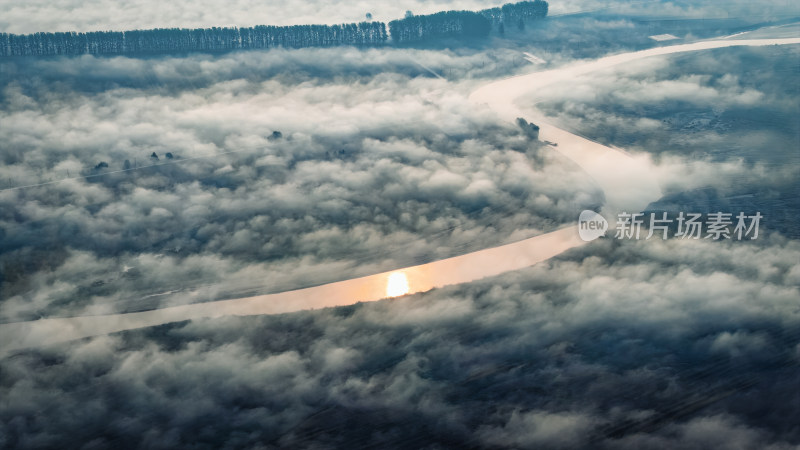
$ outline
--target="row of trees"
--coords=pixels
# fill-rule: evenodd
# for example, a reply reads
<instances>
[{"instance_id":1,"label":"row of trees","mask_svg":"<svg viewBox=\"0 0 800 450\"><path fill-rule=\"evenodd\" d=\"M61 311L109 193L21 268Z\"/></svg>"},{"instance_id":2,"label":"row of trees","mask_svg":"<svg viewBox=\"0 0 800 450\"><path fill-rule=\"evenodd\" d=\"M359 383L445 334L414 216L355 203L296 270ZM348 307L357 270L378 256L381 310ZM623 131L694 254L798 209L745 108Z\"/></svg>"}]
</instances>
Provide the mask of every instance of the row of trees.
<instances>
[{"instance_id":1,"label":"row of trees","mask_svg":"<svg viewBox=\"0 0 800 450\"><path fill-rule=\"evenodd\" d=\"M481 14L470 11L447 11L429 15L415 16L409 16L403 19L390 21L389 28L393 42L400 43L423 41L437 38L462 36L467 37L483 37L489 34L491 27L491 22Z\"/></svg>"},{"instance_id":2,"label":"row of trees","mask_svg":"<svg viewBox=\"0 0 800 450\"><path fill-rule=\"evenodd\" d=\"M499 26L501 24L516 24L520 22L535 19L540 19L546 17L548 12L548 3L543 0L536 0L532 1L524 1L516 3L508 3L500 7L491 8L480 11L482 15L491 21L493 25Z\"/></svg>"},{"instance_id":3,"label":"row of trees","mask_svg":"<svg viewBox=\"0 0 800 450\"><path fill-rule=\"evenodd\" d=\"M116 32L82 32L38 33L23 35L0 33L0 56L36 56L59 55L187 52L194 51L217 51L282 47L296 48L337 46L341 45L374 46L385 44L388 38L386 25L381 22L363 22L337 25L260 26L240 28L157 29ZM547 16L548 2L541 0L505 4L501 7L484 10L478 13L469 11L449 11L420 16L409 15L403 19L391 21L388 28L393 42L398 44L422 41L444 37L482 37L488 35L494 24L502 32L504 23L515 23Z\"/></svg>"},{"instance_id":4,"label":"row of trees","mask_svg":"<svg viewBox=\"0 0 800 450\"><path fill-rule=\"evenodd\" d=\"M320 47L344 45L381 45L387 41L386 25L380 22L364 22L355 24L331 25L261 26L242 28L168 29L139 30L120 32L90 32L38 33L26 35L0 34L0 56L34 56L57 55L181 52L186 51L211 51L281 47L297 48L304 47Z\"/></svg>"},{"instance_id":5,"label":"row of trees","mask_svg":"<svg viewBox=\"0 0 800 450\"><path fill-rule=\"evenodd\" d=\"M548 12L548 3L543 0L534 0L505 4L501 7L497 7L483 10L477 13L469 11L450 11L420 16L414 16L408 13L404 19L394 20L389 23L390 34L394 43L402 43L422 41L444 37L482 37L488 35L493 26L502 33L504 29L504 24L515 24L522 28L525 21L544 18Z\"/></svg>"}]
</instances>

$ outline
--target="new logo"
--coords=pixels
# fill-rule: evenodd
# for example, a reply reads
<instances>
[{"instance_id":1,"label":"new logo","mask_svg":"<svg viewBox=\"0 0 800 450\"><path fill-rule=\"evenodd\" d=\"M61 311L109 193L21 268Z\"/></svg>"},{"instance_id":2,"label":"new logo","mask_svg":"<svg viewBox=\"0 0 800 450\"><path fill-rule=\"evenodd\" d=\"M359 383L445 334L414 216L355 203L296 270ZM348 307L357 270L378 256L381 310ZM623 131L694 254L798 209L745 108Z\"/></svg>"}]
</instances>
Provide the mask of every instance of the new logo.
<instances>
[{"instance_id":1,"label":"new logo","mask_svg":"<svg viewBox=\"0 0 800 450\"><path fill-rule=\"evenodd\" d=\"M581 239L587 242L592 241L601 236L604 236L608 228L608 221L599 214L590 210L585 210L580 213L578 231Z\"/></svg>"}]
</instances>

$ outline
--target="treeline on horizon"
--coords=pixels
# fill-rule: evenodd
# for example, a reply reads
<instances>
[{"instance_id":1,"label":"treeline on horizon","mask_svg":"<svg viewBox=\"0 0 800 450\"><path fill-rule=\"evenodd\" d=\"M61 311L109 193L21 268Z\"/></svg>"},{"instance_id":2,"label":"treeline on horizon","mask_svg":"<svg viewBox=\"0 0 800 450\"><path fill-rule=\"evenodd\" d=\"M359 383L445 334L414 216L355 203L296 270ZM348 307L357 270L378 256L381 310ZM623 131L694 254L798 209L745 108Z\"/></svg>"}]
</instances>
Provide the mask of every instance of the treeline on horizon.
<instances>
[{"instance_id":1,"label":"treeline on horizon","mask_svg":"<svg viewBox=\"0 0 800 450\"><path fill-rule=\"evenodd\" d=\"M392 43L399 44L429 41L445 37L486 37L494 27L502 33L505 23L520 23L525 20L547 17L547 1L535 0L515 3L480 11L448 11L418 16L410 15L403 19L391 21L388 28L384 22L367 22L333 25L261 26L247 27L220 27L189 29L177 28L123 31L71 32L42 32L24 35L0 33L0 56L40 56L94 54L156 53L207 51L221 51L245 49L324 47L348 45L361 46L378 46L386 44L390 36Z\"/></svg>"},{"instance_id":2,"label":"treeline on horizon","mask_svg":"<svg viewBox=\"0 0 800 450\"><path fill-rule=\"evenodd\" d=\"M502 34L506 24L514 24L518 26L526 20L544 18L548 11L548 2L541 0L514 3L509 3L502 6L483 10L478 12L464 11L449 11L426 15L416 16L412 15L405 18L389 22L389 28L392 41L397 44L426 41L444 37L483 37L488 35L494 27Z\"/></svg>"}]
</instances>

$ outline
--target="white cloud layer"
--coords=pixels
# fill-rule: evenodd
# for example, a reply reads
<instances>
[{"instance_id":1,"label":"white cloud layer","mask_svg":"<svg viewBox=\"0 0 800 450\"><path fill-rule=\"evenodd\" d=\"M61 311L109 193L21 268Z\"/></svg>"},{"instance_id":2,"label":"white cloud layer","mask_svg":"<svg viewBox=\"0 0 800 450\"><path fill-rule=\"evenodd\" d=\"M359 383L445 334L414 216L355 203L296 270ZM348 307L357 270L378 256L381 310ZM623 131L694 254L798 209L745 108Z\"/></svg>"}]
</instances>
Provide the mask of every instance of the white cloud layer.
<instances>
[{"instance_id":1,"label":"white cloud layer","mask_svg":"<svg viewBox=\"0 0 800 450\"><path fill-rule=\"evenodd\" d=\"M474 109L465 96L474 81L449 82L420 74L411 61L433 59L434 51L312 50L238 53L215 58L203 55L141 59L92 57L7 63L8 73L18 73L3 87L0 138L6 145L0 179L11 187L124 169L126 160L140 169L28 188L0 191L7 290L0 308L5 321L52 315L110 312L284 290L350 278L456 255L537 235L573 220L579 210L603 203L601 192L570 163L534 146L515 128L501 124L488 111ZM468 71L484 56L445 54ZM323 54L331 58L331 65L312 63ZM390 70L376 74L368 72L381 65ZM273 129L282 131L281 139L272 139ZM110 167L93 169L103 161Z\"/></svg>"}]
</instances>

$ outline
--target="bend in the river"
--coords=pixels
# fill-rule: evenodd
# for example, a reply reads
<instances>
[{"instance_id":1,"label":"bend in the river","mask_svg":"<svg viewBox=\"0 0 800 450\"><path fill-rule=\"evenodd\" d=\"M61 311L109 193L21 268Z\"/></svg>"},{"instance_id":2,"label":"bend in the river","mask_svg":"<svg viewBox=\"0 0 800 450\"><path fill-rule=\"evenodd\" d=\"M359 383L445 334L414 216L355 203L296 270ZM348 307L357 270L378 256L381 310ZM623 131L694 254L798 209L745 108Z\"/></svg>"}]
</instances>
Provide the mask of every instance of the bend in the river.
<instances>
[{"instance_id":1,"label":"bend in the river","mask_svg":"<svg viewBox=\"0 0 800 450\"><path fill-rule=\"evenodd\" d=\"M22 348L49 344L92 336L192 319L230 315L254 315L284 313L308 309L347 305L386 298L387 281L390 273L403 272L408 279L409 293L423 292L438 287L467 282L523 268L545 260L584 243L580 240L575 226L567 227L518 242L394 271L297 290L259 296L179 306L134 313L49 319L0 325L0 353ZM799 44L800 38L787 39L719 40L663 47L605 57L593 61L576 63L560 68L513 77L487 84L474 92L469 98L477 105L487 104L503 118L511 121L524 117L540 125L540 138L557 144L557 150L572 160L598 182L606 197L605 211L638 211L660 197L660 190L649 170L649 159L636 157L581 137L547 123L538 115L523 114L513 101L519 97L555 83L564 83L579 75L652 56L733 46L753 46Z\"/></svg>"}]
</instances>

